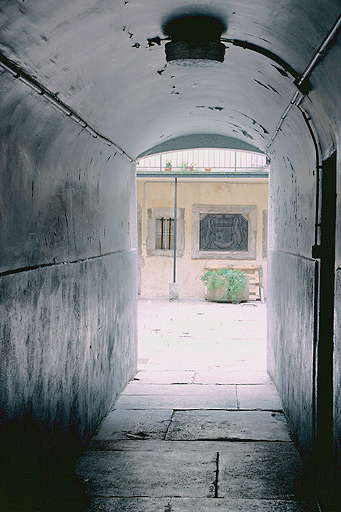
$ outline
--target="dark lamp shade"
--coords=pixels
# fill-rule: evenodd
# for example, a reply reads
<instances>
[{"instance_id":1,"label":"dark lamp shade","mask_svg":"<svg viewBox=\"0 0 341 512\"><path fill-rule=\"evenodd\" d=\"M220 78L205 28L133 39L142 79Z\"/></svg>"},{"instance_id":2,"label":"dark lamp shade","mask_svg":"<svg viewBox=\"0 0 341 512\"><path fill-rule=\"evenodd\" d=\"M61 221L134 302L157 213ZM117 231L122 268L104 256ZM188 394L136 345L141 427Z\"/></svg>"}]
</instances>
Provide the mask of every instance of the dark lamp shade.
<instances>
[{"instance_id":1,"label":"dark lamp shade","mask_svg":"<svg viewBox=\"0 0 341 512\"><path fill-rule=\"evenodd\" d=\"M172 41L165 44L166 59L168 63L173 65L206 67L215 65L224 62L225 46L222 42L192 42L190 43L186 41Z\"/></svg>"}]
</instances>

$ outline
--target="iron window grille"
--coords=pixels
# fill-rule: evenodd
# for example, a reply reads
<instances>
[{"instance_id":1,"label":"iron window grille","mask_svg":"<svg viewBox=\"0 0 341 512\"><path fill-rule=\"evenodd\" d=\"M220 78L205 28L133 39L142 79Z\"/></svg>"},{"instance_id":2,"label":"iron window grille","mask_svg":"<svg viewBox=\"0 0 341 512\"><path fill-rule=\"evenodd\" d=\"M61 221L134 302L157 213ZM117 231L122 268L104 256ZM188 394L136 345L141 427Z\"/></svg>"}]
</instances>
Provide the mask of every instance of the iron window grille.
<instances>
[{"instance_id":1,"label":"iron window grille","mask_svg":"<svg viewBox=\"0 0 341 512\"><path fill-rule=\"evenodd\" d=\"M174 218L169 218L161 217L156 219L155 242L155 249L166 250L170 250L174 249Z\"/></svg>"}]
</instances>

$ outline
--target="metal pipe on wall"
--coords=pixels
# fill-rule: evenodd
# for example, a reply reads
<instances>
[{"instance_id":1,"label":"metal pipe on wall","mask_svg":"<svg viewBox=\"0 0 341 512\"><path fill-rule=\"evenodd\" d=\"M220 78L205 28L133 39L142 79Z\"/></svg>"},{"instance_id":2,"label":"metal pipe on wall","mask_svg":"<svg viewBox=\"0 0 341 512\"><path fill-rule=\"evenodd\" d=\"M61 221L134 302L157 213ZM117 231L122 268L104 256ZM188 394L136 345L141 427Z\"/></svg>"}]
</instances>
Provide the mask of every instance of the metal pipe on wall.
<instances>
[{"instance_id":1,"label":"metal pipe on wall","mask_svg":"<svg viewBox=\"0 0 341 512\"><path fill-rule=\"evenodd\" d=\"M174 245L173 266L173 283L176 283L176 258L177 238L177 177L175 177L174 180Z\"/></svg>"}]
</instances>

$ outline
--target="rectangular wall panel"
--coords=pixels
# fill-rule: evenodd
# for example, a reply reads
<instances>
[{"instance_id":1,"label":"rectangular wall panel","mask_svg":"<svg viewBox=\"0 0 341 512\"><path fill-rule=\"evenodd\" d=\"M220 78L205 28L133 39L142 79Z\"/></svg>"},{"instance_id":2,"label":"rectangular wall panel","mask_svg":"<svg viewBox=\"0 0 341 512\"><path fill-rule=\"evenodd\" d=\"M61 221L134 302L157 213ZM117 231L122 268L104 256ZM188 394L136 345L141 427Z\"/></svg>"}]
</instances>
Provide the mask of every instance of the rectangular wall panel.
<instances>
[{"instance_id":1,"label":"rectangular wall panel","mask_svg":"<svg viewBox=\"0 0 341 512\"><path fill-rule=\"evenodd\" d=\"M312 441L313 377L314 314L313 302L314 294L315 261L284 253L270 251L268 261L270 276L277 276L276 280L270 277L268 284L268 369L279 391L291 430L308 460L311 454Z\"/></svg>"}]
</instances>

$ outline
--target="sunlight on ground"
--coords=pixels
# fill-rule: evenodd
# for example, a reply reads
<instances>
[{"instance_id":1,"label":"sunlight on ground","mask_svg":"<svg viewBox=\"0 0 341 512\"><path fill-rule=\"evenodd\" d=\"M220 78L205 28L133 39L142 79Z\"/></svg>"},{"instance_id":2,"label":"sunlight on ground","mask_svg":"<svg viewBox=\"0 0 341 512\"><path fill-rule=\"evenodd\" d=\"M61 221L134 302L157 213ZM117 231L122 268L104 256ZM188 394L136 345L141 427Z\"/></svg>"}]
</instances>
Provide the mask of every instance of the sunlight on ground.
<instances>
[{"instance_id":1,"label":"sunlight on ground","mask_svg":"<svg viewBox=\"0 0 341 512\"><path fill-rule=\"evenodd\" d=\"M205 301L190 301L170 302L166 300L157 300L139 299L138 325L139 333L139 370L187 370L214 371L262 372L266 371L266 305L259 302L245 303L236 305L232 304L214 303Z\"/></svg>"}]
</instances>

